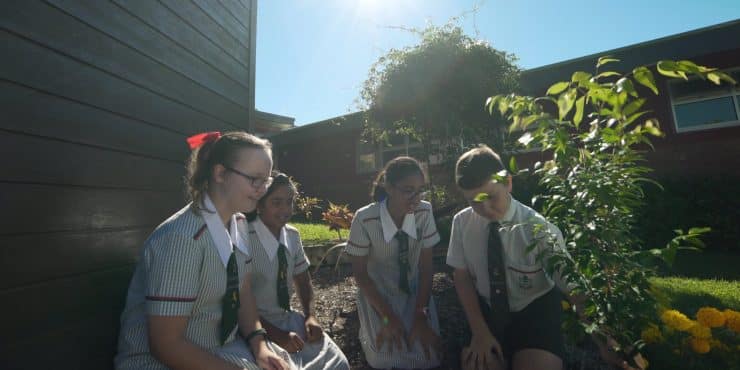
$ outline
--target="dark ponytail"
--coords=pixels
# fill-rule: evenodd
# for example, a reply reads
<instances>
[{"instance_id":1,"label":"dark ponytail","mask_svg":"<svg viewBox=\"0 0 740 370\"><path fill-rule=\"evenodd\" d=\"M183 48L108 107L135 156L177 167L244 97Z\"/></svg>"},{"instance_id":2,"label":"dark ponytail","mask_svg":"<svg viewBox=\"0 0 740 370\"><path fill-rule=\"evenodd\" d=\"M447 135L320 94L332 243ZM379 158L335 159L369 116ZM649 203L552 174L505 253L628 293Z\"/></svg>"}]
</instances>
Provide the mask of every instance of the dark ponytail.
<instances>
[{"instance_id":1,"label":"dark ponytail","mask_svg":"<svg viewBox=\"0 0 740 370\"><path fill-rule=\"evenodd\" d=\"M420 175L425 178L425 173L420 164L417 160L411 157L402 156L395 158L387 163L383 169L379 172L374 181L371 190L370 195L373 201L380 202L387 198L388 194L386 187L397 183L407 177L413 175Z\"/></svg>"}]
</instances>

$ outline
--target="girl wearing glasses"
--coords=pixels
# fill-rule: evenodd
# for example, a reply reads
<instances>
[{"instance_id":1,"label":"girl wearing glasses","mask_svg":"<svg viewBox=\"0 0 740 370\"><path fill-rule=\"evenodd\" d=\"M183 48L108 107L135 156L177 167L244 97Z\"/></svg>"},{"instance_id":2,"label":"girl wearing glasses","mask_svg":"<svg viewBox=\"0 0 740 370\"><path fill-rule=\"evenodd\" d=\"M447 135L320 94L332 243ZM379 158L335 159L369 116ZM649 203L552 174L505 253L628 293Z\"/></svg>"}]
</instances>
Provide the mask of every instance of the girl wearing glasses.
<instances>
[{"instance_id":1,"label":"girl wearing glasses","mask_svg":"<svg viewBox=\"0 0 740 370\"><path fill-rule=\"evenodd\" d=\"M265 340L265 332L259 321L248 272L252 259L250 248L247 242L246 223L240 210L253 210L271 182L270 173L272 164L270 143L243 132L218 133L214 132L196 135L188 139L192 152L188 165L187 186L191 202L157 227L145 243L129 288L126 305L121 318L121 328L115 365L116 369L263 369L280 370L293 368L287 353Z\"/></svg>"},{"instance_id":2,"label":"girl wearing glasses","mask_svg":"<svg viewBox=\"0 0 740 370\"><path fill-rule=\"evenodd\" d=\"M439 366L439 347L440 343L438 319L431 292L433 270L432 261L432 249L440 240L433 217L431 204L420 199L425 195L425 174L418 161L409 157L399 157L390 161L376 177L371 194L374 202L358 210L353 220L346 249L352 260L354 277L359 288L357 302L360 325L360 341L368 364L374 368L431 368Z\"/></svg>"},{"instance_id":3,"label":"girl wearing glasses","mask_svg":"<svg viewBox=\"0 0 740 370\"><path fill-rule=\"evenodd\" d=\"M349 364L345 356L336 344L323 331L314 315L313 292L309 270L309 262L304 252L298 230L287 223L293 215L295 198L297 194L297 188L290 178L283 173L273 172L274 180L264 196L259 201L256 214L249 215L249 243L252 247L253 260L250 266L252 287L257 303L260 319L271 341L291 353L292 360L303 369L324 369L349 370ZM302 307L302 314L292 310L290 306L290 298L295 287Z\"/></svg>"}]
</instances>

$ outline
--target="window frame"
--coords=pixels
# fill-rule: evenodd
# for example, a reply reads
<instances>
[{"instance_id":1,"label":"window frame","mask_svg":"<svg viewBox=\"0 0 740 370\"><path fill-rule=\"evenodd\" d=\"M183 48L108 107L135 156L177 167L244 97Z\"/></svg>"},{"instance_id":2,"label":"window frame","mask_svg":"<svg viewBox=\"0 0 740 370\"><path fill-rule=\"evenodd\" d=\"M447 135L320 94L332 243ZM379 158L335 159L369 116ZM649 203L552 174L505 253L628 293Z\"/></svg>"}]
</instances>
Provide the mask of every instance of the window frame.
<instances>
[{"instance_id":1,"label":"window frame","mask_svg":"<svg viewBox=\"0 0 740 370\"><path fill-rule=\"evenodd\" d=\"M729 91L715 94L708 94L698 97L681 99L674 97L673 86L699 79L699 77L691 76L688 81L684 80L678 80L668 81L668 90L670 105L674 128L676 133L681 133L694 132L729 127L740 126L740 87L736 86L731 86ZM735 120L726 121L707 124L703 124L687 127L680 127L676 113L676 105L687 104L723 98L729 97L733 100L733 104L736 116ZM731 75L740 71L740 67L733 67L720 71Z\"/></svg>"},{"instance_id":2,"label":"window frame","mask_svg":"<svg viewBox=\"0 0 740 370\"><path fill-rule=\"evenodd\" d=\"M410 150L418 148L422 148L422 143L418 142L411 142L408 135L404 136L403 144L391 145L387 145L383 143L378 143L374 145L375 169L360 169L360 158L363 154L362 145L363 147L362 138L357 142L356 149L356 174L363 174L372 173L382 169L385 164L384 155L385 153L403 150L404 155L409 155ZM424 161L419 159L421 163L426 164L429 160Z\"/></svg>"}]
</instances>

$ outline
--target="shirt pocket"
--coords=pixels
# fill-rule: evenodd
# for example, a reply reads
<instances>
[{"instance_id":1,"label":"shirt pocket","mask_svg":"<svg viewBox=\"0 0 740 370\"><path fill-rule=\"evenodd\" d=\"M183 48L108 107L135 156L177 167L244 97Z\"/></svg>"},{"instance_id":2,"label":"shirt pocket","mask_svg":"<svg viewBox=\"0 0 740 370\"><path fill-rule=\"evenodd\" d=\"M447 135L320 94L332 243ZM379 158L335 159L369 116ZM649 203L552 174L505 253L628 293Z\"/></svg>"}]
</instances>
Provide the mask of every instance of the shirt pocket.
<instances>
[{"instance_id":1,"label":"shirt pocket","mask_svg":"<svg viewBox=\"0 0 740 370\"><path fill-rule=\"evenodd\" d=\"M550 284L540 263L530 264L522 264L510 263L508 266L508 277L510 281L509 285L523 292L539 292L547 289Z\"/></svg>"}]
</instances>

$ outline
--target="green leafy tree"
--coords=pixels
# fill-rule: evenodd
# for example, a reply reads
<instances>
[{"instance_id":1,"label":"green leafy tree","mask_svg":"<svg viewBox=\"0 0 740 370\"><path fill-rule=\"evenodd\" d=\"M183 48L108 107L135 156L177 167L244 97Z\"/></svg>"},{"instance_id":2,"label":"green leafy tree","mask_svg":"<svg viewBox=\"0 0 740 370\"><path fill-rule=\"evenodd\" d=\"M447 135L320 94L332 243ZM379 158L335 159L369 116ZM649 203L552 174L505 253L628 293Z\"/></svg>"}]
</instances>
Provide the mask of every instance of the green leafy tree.
<instances>
[{"instance_id":1,"label":"green leafy tree","mask_svg":"<svg viewBox=\"0 0 740 370\"><path fill-rule=\"evenodd\" d=\"M485 113L481 104L491 93L510 93L516 91L520 69L515 64L516 59L513 55L493 48L489 43L469 37L454 22L443 26L429 26L422 30L411 29L420 39L419 44L401 49L392 49L373 64L361 91L360 106L366 112L364 136L369 142L387 142L389 137L394 134L407 135L421 142L425 156L433 154L449 158L458 155L462 149L460 143L479 142L480 138L488 138L493 147L500 147L505 131L502 120L492 124L493 118Z\"/></svg>"},{"instance_id":2,"label":"green leafy tree","mask_svg":"<svg viewBox=\"0 0 740 370\"><path fill-rule=\"evenodd\" d=\"M583 311L589 319L581 324L584 333L613 337L616 341L614 349L627 355L641 348L640 333L655 317L657 307L648 279L655 274L656 256L671 264L678 249L687 248L695 249L703 246L698 238L708 228L693 228L687 231L676 230L677 236L664 247L645 246L635 235L635 211L644 206L643 186L647 184L659 185L647 176L651 170L644 163L645 150L651 148L651 139L662 135L658 121L649 117L649 111L642 109L647 99L640 96L638 89L659 94L653 72L647 67L639 67L626 74L602 70L605 65L619 61L611 57L603 57L598 60L594 73L575 72L570 80L556 83L549 88L546 96L536 98L516 95L495 95L485 103L489 113L501 115L510 121L510 132L520 134L518 142L527 147L537 147L550 154L552 159L534 165L533 171L538 177L544 192L531 201L539 204L545 217L561 228L570 256L559 254L549 260L548 270L560 269L575 291L587 296ZM724 73L686 61L661 61L656 66L657 72L667 77L687 79L696 76L716 84L735 81Z\"/></svg>"}]
</instances>

